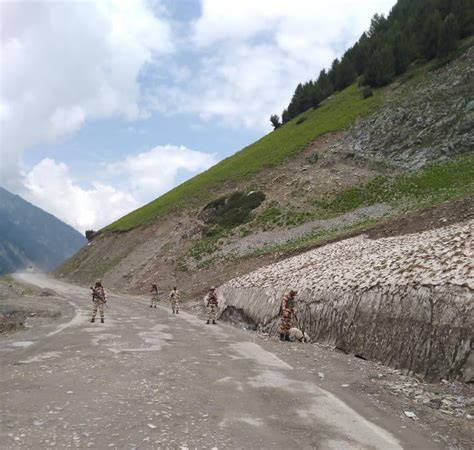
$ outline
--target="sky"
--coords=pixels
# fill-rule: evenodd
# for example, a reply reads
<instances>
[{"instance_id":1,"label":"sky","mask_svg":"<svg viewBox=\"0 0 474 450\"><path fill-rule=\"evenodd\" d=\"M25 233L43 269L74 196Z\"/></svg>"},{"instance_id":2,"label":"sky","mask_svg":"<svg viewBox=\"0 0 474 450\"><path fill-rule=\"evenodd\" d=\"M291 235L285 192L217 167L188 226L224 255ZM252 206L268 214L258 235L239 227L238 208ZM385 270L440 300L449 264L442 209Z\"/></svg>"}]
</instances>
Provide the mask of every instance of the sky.
<instances>
[{"instance_id":1,"label":"sky","mask_svg":"<svg viewBox=\"0 0 474 450\"><path fill-rule=\"evenodd\" d=\"M155 198L271 131L269 117L287 106L297 84L315 78L361 36L375 13L388 13L396 0L90 0L0 1L0 185L61 219L81 232L90 229L96 230Z\"/></svg>"}]
</instances>

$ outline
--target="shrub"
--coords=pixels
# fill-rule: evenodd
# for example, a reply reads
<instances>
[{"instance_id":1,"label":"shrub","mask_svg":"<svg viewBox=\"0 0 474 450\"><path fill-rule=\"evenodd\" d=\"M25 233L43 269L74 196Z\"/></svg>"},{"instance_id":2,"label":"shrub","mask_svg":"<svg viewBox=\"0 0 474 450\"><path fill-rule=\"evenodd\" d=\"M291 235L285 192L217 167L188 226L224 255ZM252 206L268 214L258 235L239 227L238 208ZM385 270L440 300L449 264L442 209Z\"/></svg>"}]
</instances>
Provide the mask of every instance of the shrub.
<instances>
[{"instance_id":1,"label":"shrub","mask_svg":"<svg viewBox=\"0 0 474 450\"><path fill-rule=\"evenodd\" d=\"M306 121L306 117L302 116L304 117L300 117L296 122L296 126L297 125L301 124Z\"/></svg>"},{"instance_id":2,"label":"shrub","mask_svg":"<svg viewBox=\"0 0 474 450\"><path fill-rule=\"evenodd\" d=\"M232 228L248 222L251 217L251 211L259 206L265 200L265 194L260 191L252 191L248 193L236 192L231 194L217 199L209 203L204 209L202 213L205 221L208 225L220 226L224 228Z\"/></svg>"},{"instance_id":3,"label":"shrub","mask_svg":"<svg viewBox=\"0 0 474 450\"><path fill-rule=\"evenodd\" d=\"M373 91L371 87L369 86L364 86L362 90L362 97L365 99L370 97L373 96Z\"/></svg>"},{"instance_id":4,"label":"shrub","mask_svg":"<svg viewBox=\"0 0 474 450\"><path fill-rule=\"evenodd\" d=\"M85 232L85 236L88 241L93 240L91 239L95 236L96 232L93 230L86 230Z\"/></svg>"}]
</instances>

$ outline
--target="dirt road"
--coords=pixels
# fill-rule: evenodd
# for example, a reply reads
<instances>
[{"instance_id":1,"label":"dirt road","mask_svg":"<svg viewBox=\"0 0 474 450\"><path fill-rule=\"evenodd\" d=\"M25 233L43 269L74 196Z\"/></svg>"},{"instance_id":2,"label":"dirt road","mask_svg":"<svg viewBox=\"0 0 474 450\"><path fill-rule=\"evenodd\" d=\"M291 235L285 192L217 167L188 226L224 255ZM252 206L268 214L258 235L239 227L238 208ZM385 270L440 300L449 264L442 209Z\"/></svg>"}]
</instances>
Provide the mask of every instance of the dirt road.
<instances>
[{"instance_id":1,"label":"dirt road","mask_svg":"<svg viewBox=\"0 0 474 450\"><path fill-rule=\"evenodd\" d=\"M0 413L2 418L0 441L7 448L241 448L391 449L404 448L434 449L443 447L399 417L381 411L354 395L335 388L330 392L322 388L319 374L301 371L275 354L276 347L289 344L259 340L256 334L240 330L225 324L204 325L203 321L185 312L175 316L165 306L149 309L147 298L110 295L105 324L90 322L91 301L88 290L34 274L19 275L22 281L53 290L64 299L64 322L43 325L1 339Z\"/></svg>"}]
</instances>

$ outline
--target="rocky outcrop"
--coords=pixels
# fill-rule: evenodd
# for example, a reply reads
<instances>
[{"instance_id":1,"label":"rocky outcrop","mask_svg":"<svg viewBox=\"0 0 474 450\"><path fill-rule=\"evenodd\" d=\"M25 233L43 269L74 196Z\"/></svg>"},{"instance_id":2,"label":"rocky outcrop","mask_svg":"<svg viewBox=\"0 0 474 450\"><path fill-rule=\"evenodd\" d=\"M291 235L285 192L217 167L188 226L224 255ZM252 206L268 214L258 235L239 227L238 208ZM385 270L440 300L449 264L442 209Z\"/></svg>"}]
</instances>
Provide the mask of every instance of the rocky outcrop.
<instances>
[{"instance_id":1,"label":"rocky outcrop","mask_svg":"<svg viewBox=\"0 0 474 450\"><path fill-rule=\"evenodd\" d=\"M241 317L267 331L276 331L281 296L288 287L299 290L297 307L298 325L316 341L328 343L349 352L424 376L430 381L445 378L474 382L474 360L472 349L474 338L474 286L472 232L474 224L472 220L463 223L420 233L374 240L361 236L331 244L263 268L239 278L233 279L219 288L221 314L224 318L229 307L238 311Z\"/></svg>"},{"instance_id":2,"label":"rocky outcrop","mask_svg":"<svg viewBox=\"0 0 474 450\"><path fill-rule=\"evenodd\" d=\"M399 81L393 84L386 95L384 106L374 114L359 120L349 128L321 159L322 164L330 165L340 158L362 163L375 162L405 170L416 170L433 161L470 151L474 148L474 71L474 47L472 47L459 58L451 62L446 66L420 76L416 82L404 83Z\"/></svg>"}]
</instances>

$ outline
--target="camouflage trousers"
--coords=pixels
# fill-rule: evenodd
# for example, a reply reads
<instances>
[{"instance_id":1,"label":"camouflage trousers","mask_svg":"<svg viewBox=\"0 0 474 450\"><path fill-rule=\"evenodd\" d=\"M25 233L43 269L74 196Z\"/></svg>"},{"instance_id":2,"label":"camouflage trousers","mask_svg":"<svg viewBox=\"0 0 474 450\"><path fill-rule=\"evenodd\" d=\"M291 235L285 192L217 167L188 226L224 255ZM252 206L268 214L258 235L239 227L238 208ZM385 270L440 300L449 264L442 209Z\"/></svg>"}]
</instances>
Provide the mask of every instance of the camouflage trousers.
<instances>
[{"instance_id":1,"label":"camouflage trousers","mask_svg":"<svg viewBox=\"0 0 474 450\"><path fill-rule=\"evenodd\" d=\"M98 310L99 310L100 316L102 318L104 318L104 308L105 302L101 300L95 300L93 301L92 318L95 318Z\"/></svg>"},{"instance_id":2,"label":"camouflage trousers","mask_svg":"<svg viewBox=\"0 0 474 450\"><path fill-rule=\"evenodd\" d=\"M289 335L289 333L291 326L291 318L289 317L282 317L280 321L279 332L286 335Z\"/></svg>"},{"instance_id":3,"label":"camouflage trousers","mask_svg":"<svg viewBox=\"0 0 474 450\"><path fill-rule=\"evenodd\" d=\"M151 297L151 305L150 305L151 307L155 306L155 308L157 304L159 300L159 299L157 294L156 294Z\"/></svg>"},{"instance_id":4,"label":"camouflage trousers","mask_svg":"<svg viewBox=\"0 0 474 450\"><path fill-rule=\"evenodd\" d=\"M177 300L171 300L171 304L172 312L174 313L178 313L179 309L179 301Z\"/></svg>"},{"instance_id":5,"label":"camouflage trousers","mask_svg":"<svg viewBox=\"0 0 474 450\"><path fill-rule=\"evenodd\" d=\"M208 320L214 320L216 319L217 311L217 305L211 304L207 306L207 314Z\"/></svg>"}]
</instances>

